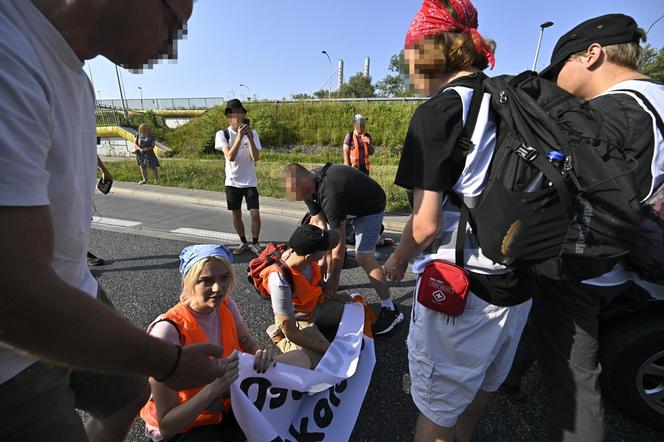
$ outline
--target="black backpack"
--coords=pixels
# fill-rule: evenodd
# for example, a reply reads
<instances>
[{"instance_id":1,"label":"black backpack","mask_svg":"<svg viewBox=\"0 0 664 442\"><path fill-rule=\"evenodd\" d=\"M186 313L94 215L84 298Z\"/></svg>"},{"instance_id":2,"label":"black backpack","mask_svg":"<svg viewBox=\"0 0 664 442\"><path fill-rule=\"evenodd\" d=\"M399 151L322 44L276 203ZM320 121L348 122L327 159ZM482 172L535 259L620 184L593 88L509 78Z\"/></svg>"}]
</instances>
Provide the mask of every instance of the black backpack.
<instances>
[{"instance_id":1,"label":"black backpack","mask_svg":"<svg viewBox=\"0 0 664 442\"><path fill-rule=\"evenodd\" d=\"M621 150L605 141L600 133L601 121L586 103L548 81L538 78L534 72L527 71L515 76L500 76L491 78L478 74L462 140L453 160L462 165L468 150L473 148L470 138L474 128L484 92L491 94L491 109L497 129L496 145L487 176L486 188L474 203L463 202L457 195L449 195L452 202L461 207L460 230L465 230L465 221L469 222L477 238L483 254L494 261L516 270L560 280L578 281L598 276L611 270L632 248L638 221L638 199L631 175L636 168L636 161L624 157ZM561 152L567 156L561 168L557 168L545 157L552 149ZM543 188L533 192L524 192L524 188L541 172L545 178Z\"/></svg>"}]
</instances>

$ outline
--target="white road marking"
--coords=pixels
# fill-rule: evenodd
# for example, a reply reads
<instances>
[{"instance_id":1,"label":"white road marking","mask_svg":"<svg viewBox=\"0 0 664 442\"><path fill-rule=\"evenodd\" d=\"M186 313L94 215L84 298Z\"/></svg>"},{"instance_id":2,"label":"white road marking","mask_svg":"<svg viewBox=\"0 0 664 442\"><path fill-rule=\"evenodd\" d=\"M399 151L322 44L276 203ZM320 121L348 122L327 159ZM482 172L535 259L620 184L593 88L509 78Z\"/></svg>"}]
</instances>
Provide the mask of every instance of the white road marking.
<instances>
[{"instance_id":1,"label":"white road marking","mask_svg":"<svg viewBox=\"0 0 664 442\"><path fill-rule=\"evenodd\" d=\"M208 230L191 228L182 227L171 231L171 233L181 234L188 235L204 237L217 239L230 242L238 242L239 240L237 234Z\"/></svg>"},{"instance_id":2,"label":"white road marking","mask_svg":"<svg viewBox=\"0 0 664 442\"><path fill-rule=\"evenodd\" d=\"M93 217L92 223L95 223L123 227L133 227L143 224L140 222L127 220L119 219L104 217Z\"/></svg>"}]
</instances>

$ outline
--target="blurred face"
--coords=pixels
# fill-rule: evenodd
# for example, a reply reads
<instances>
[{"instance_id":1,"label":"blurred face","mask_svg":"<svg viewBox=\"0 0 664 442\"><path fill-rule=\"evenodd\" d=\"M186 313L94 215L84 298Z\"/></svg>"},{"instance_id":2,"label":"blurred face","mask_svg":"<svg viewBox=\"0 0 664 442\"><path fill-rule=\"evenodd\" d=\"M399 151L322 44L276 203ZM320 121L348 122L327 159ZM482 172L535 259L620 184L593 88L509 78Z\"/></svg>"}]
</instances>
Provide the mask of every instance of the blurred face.
<instances>
[{"instance_id":1,"label":"blurred face","mask_svg":"<svg viewBox=\"0 0 664 442\"><path fill-rule=\"evenodd\" d=\"M243 121L246 117L246 113L242 112L232 112L227 115L229 122L233 129L237 129L239 127L243 124Z\"/></svg>"},{"instance_id":2,"label":"blurred face","mask_svg":"<svg viewBox=\"0 0 664 442\"><path fill-rule=\"evenodd\" d=\"M433 57L429 57L431 60L430 65L422 61L428 52L430 54L436 51L437 44L432 40L426 39L421 44L421 48L416 47L410 48L404 50L404 59L408 67L408 80L417 93L423 96L430 96L436 93L446 82L449 76L436 71L435 61Z\"/></svg>"},{"instance_id":3,"label":"blurred face","mask_svg":"<svg viewBox=\"0 0 664 442\"><path fill-rule=\"evenodd\" d=\"M205 263L195 284L193 291L186 299L186 303L195 311L203 313L208 313L214 310L223 300L231 286L232 276L227 266L217 259L212 259Z\"/></svg>"},{"instance_id":4,"label":"blurred face","mask_svg":"<svg viewBox=\"0 0 664 442\"><path fill-rule=\"evenodd\" d=\"M307 196L313 192L309 190L309 183L306 181L293 176L284 176L283 182L286 193L287 198L291 200L300 201L304 199Z\"/></svg>"},{"instance_id":5,"label":"blurred face","mask_svg":"<svg viewBox=\"0 0 664 442\"><path fill-rule=\"evenodd\" d=\"M176 48L177 40L181 39L186 31L186 23L191 15L193 7L193 0L97 0L103 5L99 13L103 18L99 21L102 25L98 32L99 38L98 44L99 53L115 63L129 69L139 69L151 67L158 59L176 58Z\"/></svg>"},{"instance_id":6,"label":"blurred face","mask_svg":"<svg viewBox=\"0 0 664 442\"><path fill-rule=\"evenodd\" d=\"M359 134L364 134L366 131L366 122L363 120L359 120L361 121L357 121L354 125L355 131Z\"/></svg>"}]
</instances>

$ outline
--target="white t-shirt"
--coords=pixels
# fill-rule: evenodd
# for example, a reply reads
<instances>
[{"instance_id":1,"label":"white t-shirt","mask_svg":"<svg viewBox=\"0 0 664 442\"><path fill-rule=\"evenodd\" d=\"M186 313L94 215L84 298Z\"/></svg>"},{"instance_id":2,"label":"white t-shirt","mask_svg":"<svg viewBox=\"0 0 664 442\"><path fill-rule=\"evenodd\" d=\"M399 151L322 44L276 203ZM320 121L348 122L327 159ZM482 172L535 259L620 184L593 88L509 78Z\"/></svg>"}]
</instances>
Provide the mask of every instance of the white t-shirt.
<instances>
[{"instance_id":1,"label":"white t-shirt","mask_svg":"<svg viewBox=\"0 0 664 442\"><path fill-rule=\"evenodd\" d=\"M87 266L86 253L90 237L92 202L96 169L96 142L93 89L82 68L83 64L60 34L30 1L18 0L3 0L0 4L0 152L0 206L49 206L53 225L54 245L53 268L56 274L66 282L96 298L97 284ZM25 356L0 345L0 384L10 379L35 362L35 358ZM26 244L26 247L40 247L40 244Z\"/></svg>"},{"instance_id":2,"label":"white t-shirt","mask_svg":"<svg viewBox=\"0 0 664 442\"><path fill-rule=\"evenodd\" d=\"M248 137L244 136L234 161L226 159L225 164L225 185L240 188L257 187L256 164L251 158L250 153L250 146ZM237 133L230 126L227 128L230 140L226 140L223 129L217 132L215 138L215 149L221 151L224 147L230 149L237 137ZM257 132L252 130L254 143L258 151L262 148Z\"/></svg>"}]
</instances>

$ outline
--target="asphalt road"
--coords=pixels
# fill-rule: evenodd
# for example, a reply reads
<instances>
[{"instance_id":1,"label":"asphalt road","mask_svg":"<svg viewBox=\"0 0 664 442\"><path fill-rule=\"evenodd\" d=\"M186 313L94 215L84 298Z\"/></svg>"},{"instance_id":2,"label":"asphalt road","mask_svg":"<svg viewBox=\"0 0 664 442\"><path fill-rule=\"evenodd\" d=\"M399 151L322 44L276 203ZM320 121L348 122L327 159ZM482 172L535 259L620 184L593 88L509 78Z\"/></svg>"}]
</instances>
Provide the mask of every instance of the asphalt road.
<instances>
[{"instance_id":1,"label":"asphalt road","mask_svg":"<svg viewBox=\"0 0 664 442\"><path fill-rule=\"evenodd\" d=\"M107 261L107 265L93 268L93 272L119 311L138 327L145 328L154 318L177 302L179 294L178 254L186 245L214 241L201 237L174 235L171 231L182 227L233 232L226 214L219 210L134 201L118 198L96 198L97 209L103 215L142 223L131 227L112 227L95 224L90 249ZM406 319L391 335L375 339L377 361L370 386L352 436L352 441L411 441L417 412L410 398L406 347L407 323ZM478 441L533 441L546 440L547 412L547 399L536 369L532 369L527 375L524 384L525 400L515 405L502 396L493 397L474 439ZM272 319L270 304L260 299L245 277L245 269L252 255L247 253L234 262L237 284L233 296L254 336L261 345L275 349L264 331ZM624 416L610 402L607 406L608 441L662 441L663 435ZM376 308L378 299L361 269L350 259L342 275L342 288L360 293ZM294 220L277 217L264 217L264 240L285 240L295 226ZM409 275L405 281L393 287L392 294L407 319L411 312L413 277ZM127 441L145 441L142 421L136 420Z\"/></svg>"}]
</instances>

